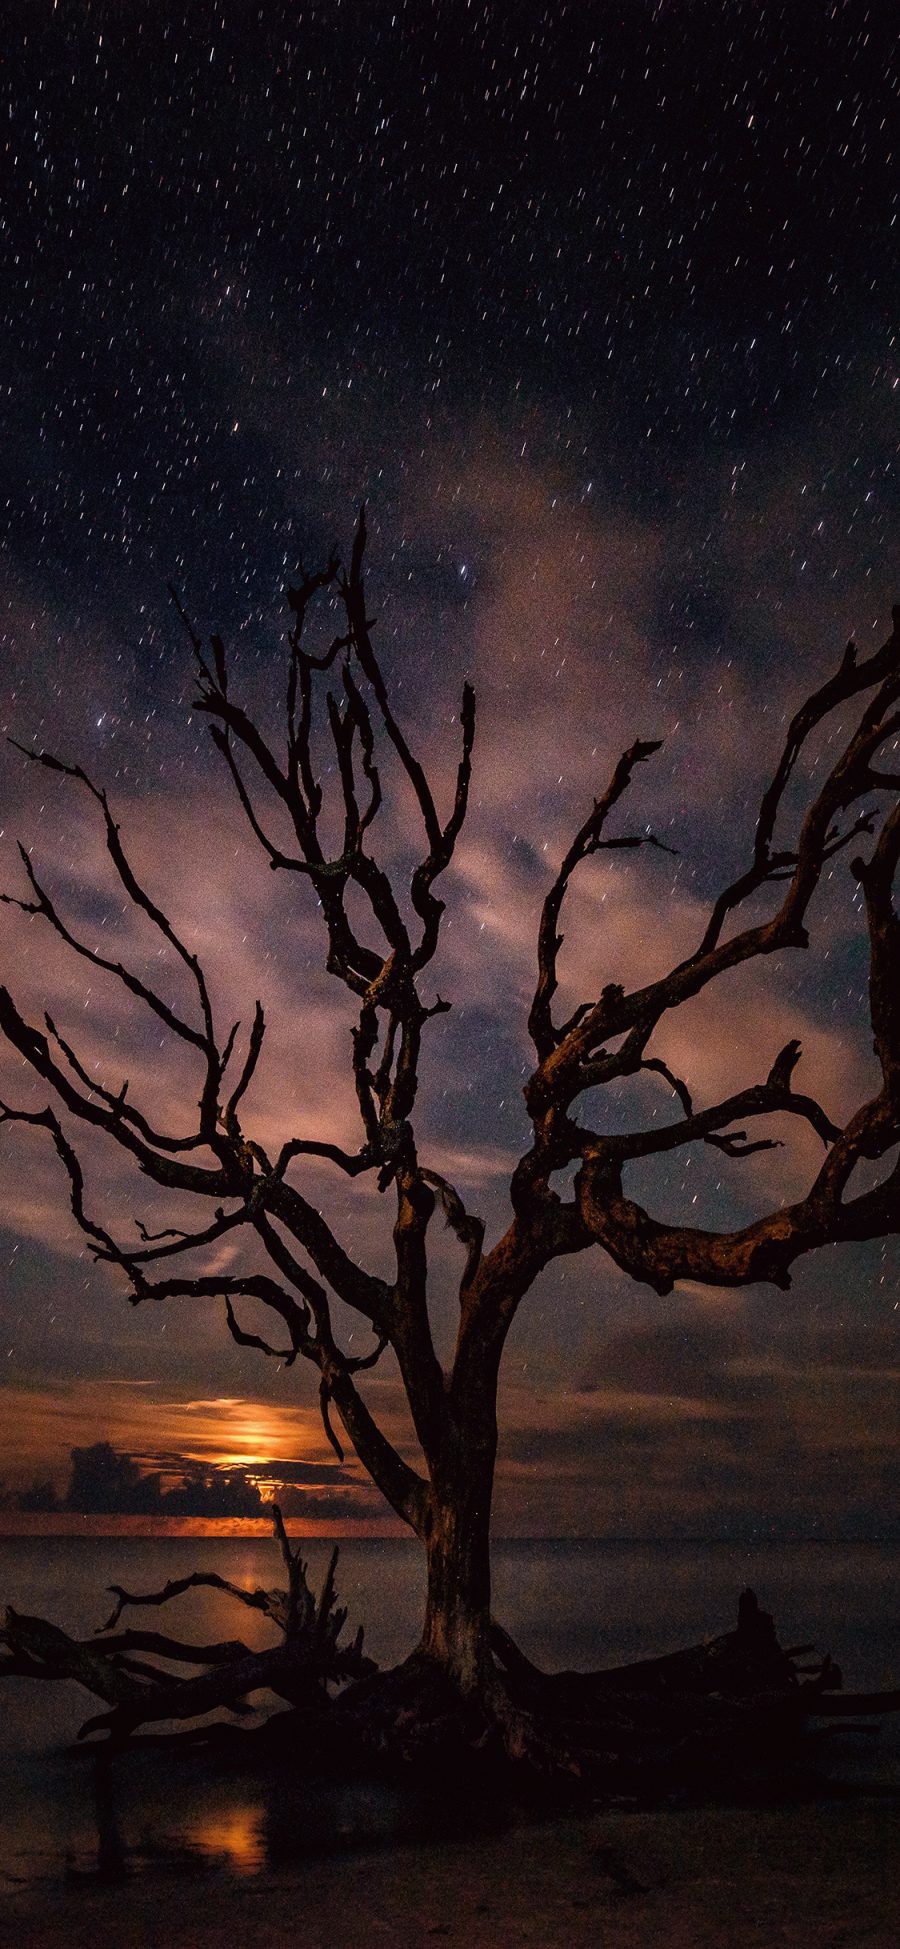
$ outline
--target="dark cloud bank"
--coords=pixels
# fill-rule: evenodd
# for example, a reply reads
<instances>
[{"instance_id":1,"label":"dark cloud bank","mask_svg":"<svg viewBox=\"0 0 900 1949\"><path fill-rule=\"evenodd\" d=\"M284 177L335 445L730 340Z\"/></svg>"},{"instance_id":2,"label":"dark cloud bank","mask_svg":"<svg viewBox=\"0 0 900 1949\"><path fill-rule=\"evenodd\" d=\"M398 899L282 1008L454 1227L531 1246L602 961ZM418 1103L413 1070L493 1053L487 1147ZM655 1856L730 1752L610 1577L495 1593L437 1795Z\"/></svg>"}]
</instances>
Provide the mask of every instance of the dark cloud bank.
<instances>
[{"instance_id":1,"label":"dark cloud bank","mask_svg":"<svg viewBox=\"0 0 900 1949\"><path fill-rule=\"evenodd\" d=\"M344 1469L314 1464L262 1463L249 1474L246 1470L210 1468L179 1457L167 1458L167 1469L146 1469L138 1458L102 1442L72 1449L69 1483L62 1497L51 1480L37 1481L16 1495L0 1496L0 1502L26 1512L209 1518L265 1518L276 1499L285 1515L322 1519L370 1517L373 1511L370 1497L336 1485L352 1481Z\"/></svg>"}]
</instances>

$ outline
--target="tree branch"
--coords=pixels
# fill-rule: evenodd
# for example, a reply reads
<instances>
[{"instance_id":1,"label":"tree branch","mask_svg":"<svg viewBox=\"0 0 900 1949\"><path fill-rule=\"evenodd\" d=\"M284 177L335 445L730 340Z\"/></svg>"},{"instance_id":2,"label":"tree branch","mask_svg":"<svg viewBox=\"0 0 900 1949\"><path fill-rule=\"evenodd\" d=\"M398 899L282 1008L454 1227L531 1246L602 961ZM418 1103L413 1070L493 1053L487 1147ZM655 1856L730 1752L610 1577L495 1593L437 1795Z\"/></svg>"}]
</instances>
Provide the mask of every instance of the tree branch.
<instances>
[{"instance_id":1,"label":"tree branch","mask_svg":"<svg viewBox=\"0 0 900 1949\"><path fill-rule=\"evenodd\" d=\"M605 842L603 835L608 816L628 788L636 765L645 761L662 747L659 741L637 741L620 759L605 793L594 805L575 837L564 858L556 879L543 904L538 939L538 980L529 1017L529 1031L541 1062L550 1055L560 1038L552 1022L551 1005L558 985L557 960L564 938L557 932L562 905L573 873L579 863L606 845L640 844L641 840Z\"/></svg>"}]
</instances>

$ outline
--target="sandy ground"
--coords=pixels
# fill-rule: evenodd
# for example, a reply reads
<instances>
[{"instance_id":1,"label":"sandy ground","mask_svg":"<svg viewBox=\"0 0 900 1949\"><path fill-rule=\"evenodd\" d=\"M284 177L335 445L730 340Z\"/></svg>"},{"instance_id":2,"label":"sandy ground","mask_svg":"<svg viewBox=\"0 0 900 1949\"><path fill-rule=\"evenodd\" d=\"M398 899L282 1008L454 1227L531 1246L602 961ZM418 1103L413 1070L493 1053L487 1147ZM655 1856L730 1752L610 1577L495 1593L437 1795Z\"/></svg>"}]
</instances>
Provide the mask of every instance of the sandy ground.
<instances>
[{"instance_id":1,"label":"sandy ground","mask_svg":"<svg viewBox=\"0 0 900 1949\"><path fill-rule=\"evenodd\" d=\"M146 1871L117 1888L89 1883L6 1887L0 1895L0 1941L5 1949L209 1949L248 1945L256 1949L378 1949L455 1942L476 1949L707 1949L897 1949L900 1942L900 1802L870 1800L762 1810L691 1810L597 1816L522 1827L472 1843L419 1844L330 1857L240 1877L211 1871L189 1876Z\"/></svg>"}]
</instances>

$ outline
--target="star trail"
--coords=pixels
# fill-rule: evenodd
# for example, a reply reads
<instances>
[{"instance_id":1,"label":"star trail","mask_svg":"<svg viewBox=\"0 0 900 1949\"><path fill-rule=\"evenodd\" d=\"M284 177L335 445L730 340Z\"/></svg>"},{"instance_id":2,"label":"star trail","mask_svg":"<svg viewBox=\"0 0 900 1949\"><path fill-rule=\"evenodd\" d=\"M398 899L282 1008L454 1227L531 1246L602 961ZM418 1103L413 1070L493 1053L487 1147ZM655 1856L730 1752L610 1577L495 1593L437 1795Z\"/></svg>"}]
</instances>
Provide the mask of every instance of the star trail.
<instances>
[{"instance_id":1,"label":"star trail","mask_svg":"<svg viewBox=\"0 0 900 1949\"><path fill-rule=\"evenodd\" d=\"M317 916L254 855L192 700L191 649L166 592L172 580L199 631L221 630L241 693L272 722L282 696L286 583L350 544L359 501L369 506L368 584L391 696L446 794L463 676L476 683L480 713L472 815L446 886L447 924L436 981L453 1006L430 1041L422 1127L496 1233L526 1120L521 1098L539 903L574 830L634 736L665 740L630 812L676 851L592 862L567 909L564 986L637 978L694 938L700 913L747 849L758 795L799 698L833 668L851 634L868 654L885 639L900 586L897 540L897 90L894 23L887 5L673 0L554 5L372 0L194 6L17 0L7 29L0 128L3 730L83 765L106 786L140 866L211 967L217 993L245 1019L260 992L277 1027L253 1100L261 1133L315 1124L343 1141L355 1115L345 1013L326 976ZM898 1507L898 1262L893 1243L832 1250L798 1270L793 1294L652 1293L630 1285L601 1254L552 1269L516 1322L506 1370L497 1525L522 1533L882 1533ZM64 1494L70 1449L103 1439L174 1481L182 1465L330 1466L308 1377L275 1369L227 1340L218 1310L129 1309L112 1273L86 1259L54 1161L33 1138L6 1128L1 1138L0 1353L5 1377L0 1469L10 1507L38 1479ZM820 904L822 951L808 967L779 958L676 1026L668 1056L702 1097L756 1078L790 1035L803 1040L805 1079L835 1116L848 1111L871 1062L857 886L837 860ZM44 1007L76 1037L91 1073L163 1105L177 1124L186 1085L153 1031L23 915L2 909L4 976L38 1020ZM123 915L88 809L6 745L1 765L2 888L21 895L20 839L79 925L150 963L154 948ZM808 1180L815 1139L739 1166L692 1155L654 1166L666 1209L732 1224ZM315 1489L317 1519L381 1520L353 1471ZM387 1229L372 1200L342 1189L334 1217L377 1264ZM260 1431L252 1454L188 1410L222 1399ZM119 1163L91 1157L108 1215L132 1213ZM371 1386L396 1440L404 1441L400 1390L381 1368ZM437 1331L451 1332L449 1286L434 1293ZM7 1052L3 1095L25 1087Z\"/></svg>"}]
</instances>

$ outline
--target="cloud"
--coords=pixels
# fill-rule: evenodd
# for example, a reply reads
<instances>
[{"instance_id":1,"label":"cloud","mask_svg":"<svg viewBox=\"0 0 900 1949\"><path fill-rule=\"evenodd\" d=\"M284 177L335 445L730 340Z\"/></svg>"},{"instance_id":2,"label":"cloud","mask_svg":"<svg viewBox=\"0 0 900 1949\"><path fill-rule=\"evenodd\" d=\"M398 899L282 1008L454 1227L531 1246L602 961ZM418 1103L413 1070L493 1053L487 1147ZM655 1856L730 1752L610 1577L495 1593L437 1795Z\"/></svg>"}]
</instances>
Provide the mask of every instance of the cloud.
<instances>
[{"instance_id":1,"label":"cloud","mask_svg":"<svg viewBox=\"0 0 900 1949\"><path fill-rule=\"evenodd\" d=\"M789 702L832 661L830 645L857 612L870 636L874 605L862 583L844 592L830 620L827 587L808 605L780 554L784 529L800 520L803 463L786 454L775 486L745 482L726 527L725 571L698 610L697 508L664 523L595 495L537 439L517 459L504 430L481 423L408 466L372 551L371 587L385 586L380 635L403 722L421 722L421 744L448 806L461 675L474 671L481 695L472 816L441 888L448 912L434 983L454 1010L429 1026L420 1102L423 1156L459 1182L495 1228L505 1221L508 1176L528 1137L520 1090L532 1058L525 1029L540 904L574 828L634 733L668 735L616 815L618 832L653 828L682 851L678 860L648 851L593 861L577 872L564 908L560 1014L613 980L641 984L688 952L702 933L715 880L746 852L761 778L783 736ZM126 1309L117 1275L91 1266L51 1147L31 1134L4 1130L1 1150L7 1222L23 1273L9 1272L4 1300L5 1344L47 1387L8 1393L2 1465L44 1466L103 1427L123 1453L182 1452L206 1466L243 1466L249 1453L327 1465L309 1375L286 1376L225 1340L221 1306ZM97 755L97 771L119 769L113 804L135 864L208 969L220 1022L241 1021L238 1061L258 995L270 1022L265 1050L245 1108L251 1133L271 1151L287 1136L323 1133L354 1149L361 1133L347 1056L352 1008L323 969L322 923L307 889L267 870L197 729L163 717L150 761L143 717ZM642 1429L674 1482L682 1444L716 1436L721 1483L732 1463L722 1446L731 1415L800 1417L803 1386L770 1363L764 1338L748 1339L744 1302L707 1293L681 1329L608 1337L610 1311L647 1305L599 1255L548 1275L518 1320L513 1343L531 1372L560 1388L560 1421L518 1403L505 1465L544 1457L550 1475L567 1443L636 1453ZM850 1025L861 980L844 862L820 907L817 952L738 972L661 1023L654 1046L706 1104L764 1076L780 1046L798 1034L805 1050L797 1077L840 1121L872 1083L872 1051ZM188 1128L200 1086L196 1061L114 983L71 956L46 926L4 913L14 985L37 1023L46 1005L97 1081L121 1086L165 1129ZM91 801L14 760L20 827L84 937L146 975L185 1010L196 1006L187 972L115 888ZM790 1145L734 1167L705 1154L632 1173L634 1189L660 1214L729 1223L806 1188L822 1154L815 1136L784 1121L767 1127ZM91 1201L110 1227L196 1223L190 1200L163 1200L111 1145L81 1133ZM126 706L112 632L79 638L80 693L48 711L26 683L24 714L64 751L87 746L87 692ZM385 1274L391 1271L390 1209L369 1187L308 1166L302 1179L352 1249ZM238 636L234 680L249 696L268 696L281 666L277 622ZM458 1247L436 1224L432 1291L442 1345L453 1338ZM659 1077L628 1098L584 1108L610 1119L675 1113ZM413 841L402 791L377 842L385 861L407 860ZM92 1367L111 1384L141 1361L153 1368L145 1405L125 1379L104 1423ZM388 1426L412 1452L399 1389L381 1370L370 1386ZM7 1051L0 1089L17 1102L46 1100ZM212 1262L219 1270L244 1262L239 1237L222 1241ZM599 1472L584 1478L599 1522L611 1517ZM578 1517L549 1483L546 1521ZM730 506L725 471L704 488L708 505ZM704 1340L699 1316L714 1307L729 1333ZM470 596L460 601L456 559L471 563ZM60 618L42 618L44 650L60 635ZM832 1362L810 1347L807 1379ZM640 1474L619 1486L641 1508ZM830 1260L821 1276L830 1295L841 1276ZM20 882L10 853L4 884Z\"/></svg>"},{"instance_id":2,"label":"cloud","mask_svg":"<svg viewBox=\"0 0 900 1949\"><path fill-rule=\"evenodd\" d=\"M60 1378L34 1386L6 1385L3 1396L4 1410L0 1423L0 1474L8 1474L18 1461L34 1468L39 1456L60 1472L73 1446L88 1447L99 1429L114 1448L149 1456L173 1453L205 1466L248 1466L252 1461L325 1464L332 1458L317 1409L310 1401L275 1402L254 1398L198 1400L187 1391L181 1400L156 1386L136 1389L128 1382Z\"/></svg>"},{"instance_id":3,"label":"cloud","mask_svg":"<svg viewBox=\"0 0 900 1949\"><path fill-rule=\"evenodd\" d=\"M546 1534L546 1509L558 1511L563 1532L617 1536L888 1535L900 1479L900 1429L895 1410L898 1375L895 1332L886 1320L860 1318L849 1306L844 1324L828 1329L812 1311L786 1319L774 1306L762 1315L747 1296L725 1319L701 1297L681 1293L643 1320L607 1327L593 1356L591 1376L540 1391L507 1382L502 1395L497 1531Z\"/></svg>"}]
</instances>

